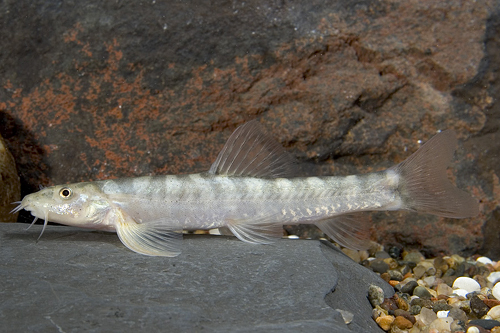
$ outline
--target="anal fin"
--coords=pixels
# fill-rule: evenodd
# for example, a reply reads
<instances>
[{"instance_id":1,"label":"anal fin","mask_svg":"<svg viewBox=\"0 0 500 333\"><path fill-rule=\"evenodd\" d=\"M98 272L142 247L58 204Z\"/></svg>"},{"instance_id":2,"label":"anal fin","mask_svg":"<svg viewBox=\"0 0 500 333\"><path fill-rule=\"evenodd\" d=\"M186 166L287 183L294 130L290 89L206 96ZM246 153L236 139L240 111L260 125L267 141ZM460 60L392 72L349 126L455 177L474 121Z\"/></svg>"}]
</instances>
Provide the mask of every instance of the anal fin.
<instances>
[{"instance_id":1,"label":"anal fin","mask_svg":"<svg viewBox=\"0 0 500 333\"><path fill-rule=\"evenodd\" d=\"M368 249L370 245L369 234L369 221L366 213L357 213L353 214L340 215L335 217L322 220L315 223L316 226L337 243L345 247L358 250L364 250Z\"/></svg>"},{"instance_id":2,"label":"anal fin","mask_svg":"<svg viewBox=\"0 0 500 333\"><path fill-rule=\"evenodd\" d=\"M152 221L140 224L138 223L125 213L119 209L113 209L107 214L106 219L111 219L116 229L118 235L122 243L131 250L138 253L151 256L156 256L175 257L181 253L180 249L182 238L182 233L169 227L164 221Z\"/></svg>"}]
</instances>

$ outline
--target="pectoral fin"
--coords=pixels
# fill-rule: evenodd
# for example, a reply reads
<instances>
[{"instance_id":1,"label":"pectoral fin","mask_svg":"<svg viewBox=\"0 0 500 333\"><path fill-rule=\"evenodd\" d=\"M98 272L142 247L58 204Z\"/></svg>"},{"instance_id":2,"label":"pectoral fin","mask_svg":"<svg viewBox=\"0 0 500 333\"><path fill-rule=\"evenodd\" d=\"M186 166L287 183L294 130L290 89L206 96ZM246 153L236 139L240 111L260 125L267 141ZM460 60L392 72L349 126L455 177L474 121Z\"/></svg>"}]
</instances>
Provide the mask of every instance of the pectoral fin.
<instances>
[{"instance_id":1,"label":"pectoral fin","mask_svg":"<svg viewBox=\"0 0 500 333\"><path fill-rule=\"evenodd\" d=\"M258 244L269 244L281 238L283 234L283 228L281 224L264 219L258 220L233 220L228 222L227 226L234 235L241 240L249 243Z\"/></svg>"},{"instance_id":2,"label":"pectoral fin","mask_svg":"<svg viewBox=\"0 0 500 333\"><path fill-rule=\"evenodd\" d=\"M122 243L131 250L144 255L174 257L181 253L180 248L182 237L182 233L172 229L163 221L155 221L139 224L124 212L119 209L113 209L106 218L112 219L114 223L117 233Z\"/></svg>"},{"instance_id":3,"label":"pectoral fin","mask_svg":"<svg viewBox=\"0 0 500 333\"><path fill-rule=\"evenodd\" d=\"M352 214L342 215L316 222L315 225L323 231L327 235L339 244L345 247L358 250L363 250L368 249L370 245L369 234L369 221L367 215L363 213L358 213L356 214Z\"/></svg>"}]
</instances>

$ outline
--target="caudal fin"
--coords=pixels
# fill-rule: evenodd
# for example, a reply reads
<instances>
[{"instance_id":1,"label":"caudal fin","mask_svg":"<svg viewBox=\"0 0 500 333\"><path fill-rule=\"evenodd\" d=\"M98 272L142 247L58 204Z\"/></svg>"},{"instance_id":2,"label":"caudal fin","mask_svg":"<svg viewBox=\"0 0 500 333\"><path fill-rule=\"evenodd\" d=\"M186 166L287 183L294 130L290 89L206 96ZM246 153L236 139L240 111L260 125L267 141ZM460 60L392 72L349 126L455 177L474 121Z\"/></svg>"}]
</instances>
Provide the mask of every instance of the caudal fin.
<instances>
[{"instance_id":1,"label":"caudal fin","mask_svg":"<svg viewBox=\"0 0 500 333\"><path fill-rule=\"evenodd\" d=\"M456 135L453 130L446 130L436 135L427 142L417 151L407 159L393 168L400 176L399 186L399 190L403 204L403 208L420 212L432 214L444 217L455 218L463 218L476 216L479 212L479 208L477 200L472 197L467 193L459 189L449 182L446 172L447 167L452 159L457 142Z\"/></svg>"}]
</instances>

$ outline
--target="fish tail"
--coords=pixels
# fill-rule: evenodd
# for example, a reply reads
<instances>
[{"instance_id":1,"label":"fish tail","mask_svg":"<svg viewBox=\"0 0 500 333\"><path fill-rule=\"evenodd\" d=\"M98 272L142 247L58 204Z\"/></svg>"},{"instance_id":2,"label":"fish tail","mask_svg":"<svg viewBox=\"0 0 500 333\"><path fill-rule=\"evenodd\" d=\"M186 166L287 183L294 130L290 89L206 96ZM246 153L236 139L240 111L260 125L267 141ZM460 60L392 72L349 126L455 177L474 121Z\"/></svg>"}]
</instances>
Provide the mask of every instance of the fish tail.
<instances>
[{"instance_id":1,"label":"fish tail","mask_svg":"<svg viewBox=\"0 0 500 333\"><path fill-rule=\"evenodd\" d=\"M477 200L453 185L448 179L446 171L454 153L457 142L456 135L453 130L446 130L436 135L427 142L418 150L407 159L391 169L399 175L398 191L402 202L402 208L419 212L433 214L439 216L451 218L463 218L476 216L479 212L479 206Z\"/></svg>"}]
</instances>

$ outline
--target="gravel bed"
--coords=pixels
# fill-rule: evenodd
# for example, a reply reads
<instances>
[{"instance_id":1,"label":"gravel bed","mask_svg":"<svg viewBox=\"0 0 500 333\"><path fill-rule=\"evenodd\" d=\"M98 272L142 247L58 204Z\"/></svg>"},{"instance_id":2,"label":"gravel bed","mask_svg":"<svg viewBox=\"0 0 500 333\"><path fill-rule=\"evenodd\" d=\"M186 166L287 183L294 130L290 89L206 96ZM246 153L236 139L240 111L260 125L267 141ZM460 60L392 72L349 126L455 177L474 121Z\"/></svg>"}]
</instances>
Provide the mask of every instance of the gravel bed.
<instances>
[{"instance_id":1,"label":"gravel bed","mask_svg":"<svg viewBox=\"0 0 500 333\"><path fill-rule=\"evenodd\" d=\"M500 333L500 263L479 255L466 258L456 255L431 258L426 258L420 252L392 247L385 250L379 244L366 251L355 251L348 249L341 250L354 260L377 273L394 288L396 293L390 298L386 298L379 287L371 285L368 297L373 307L372 317L384 331L396 333L412 333L423 332L427 333L458 332L476 333L493 332Z\"/></svg>"}]
</instances>

